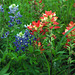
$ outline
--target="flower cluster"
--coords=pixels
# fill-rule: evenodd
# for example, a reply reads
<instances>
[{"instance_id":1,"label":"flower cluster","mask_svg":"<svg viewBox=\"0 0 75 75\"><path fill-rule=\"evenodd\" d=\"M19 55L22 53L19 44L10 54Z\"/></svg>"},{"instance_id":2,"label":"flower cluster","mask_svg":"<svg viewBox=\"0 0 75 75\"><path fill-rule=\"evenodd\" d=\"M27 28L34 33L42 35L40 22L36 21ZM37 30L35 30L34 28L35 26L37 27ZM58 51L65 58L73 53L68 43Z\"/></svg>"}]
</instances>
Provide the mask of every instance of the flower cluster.
<instances>
[{"instance_id":1,"label":"flower cluster","mask_svg":"<svg viewBox=\"0 0 75 75\"><path fill-rule=\"evenodd\" d=\"M45 33L45 32L49 32L49 29L54 29L52 28L57 29L61 27L57 26L59 23L57 22L56 21L58 17L57 18L55 12L52 13L52 11L45 11L45 14L43 14L43 17L40 17L41 21L41 23L39 19L38 22L33 21L31 26L30 24L27 28L32 31L33 35L35 31L36 33L38 29L39 31L40 29L40 34L41 32L43 36Z\"/></svg>"},{"instance_id":2,"label":"flower cluster","mask_svg":"<svg viewBox=\"0 0 75 75\"><path fill-rule=\"evenodd\" d=\"M55 26L59 24L59 23L55 21L59 18L57 17L56 16L55 12L52 13L52 11L45 11L45 14L43 14L43 17L40 17L41 21L47 24L49 24L48 28L49 27L51 29L53 29L54 26L54 29L61 28L59 26Z\"/></svg>"},{"instance_id":3,"label":"flower cluster","mask_svg":"<svg viewBox=\"0 0 75 75\"><path fill-rule=\"evenodd\" d=\"M12 14L10 13L16 14L14 13L18 10L18 6L20 5L15 6L17 5L13 4L9 6L10 12L7 13Z\"/></svg>"},{"instance_id":4,"label":"flower cluster","mask_svg":"<svg viewBox=\"0 0 75 75\"><path fill-rule=\"evenodd\" d=\"M35 36L34 38L33 35L30 34L28 30L26 30L24 34L21 32L18 34L17 35L16 37L15 35L16 40L15 40L14 44L16 47L16 51L15 49L16 52L20 50L25 51L29 44L31 45L31 39L34 40L35 40Z\"/></svg>"},{"instance_id":5,"label":"flower cluster","mask_svg":"<svg viewBox=\"0 0 75 75\"><path fill-rule=\"evenodd\" d=\"M0 5L0 11L3 12L4 12L4 8L3 10L2 5Z\"/></svg>"},{"instance_id":6,"label":"flower cluster","mask_svg":"<svg viewBox=\"0 0 75 75\"><path fill-rule=\"evenodd\" d=\"M37 42L37 46L38 44L41 44L40 46L40 50L44 50L43 47L42 43L40 42L40 39L42 40L46 38L46 35L48 34L48 35L51 35L49 37L52 37L52 38L56 39L56 36L54 34L50 34L51 32L50 32L52 29L58 29L58 28L61 28L59 26L57 26L59 23L55 21L58 19L58 17L57 18L55 12L52 13L52 11L45 11L45 14L43 14L43 16L39 18L41 19L41 21L39 20L37 22L33 21L32 24L27 26L28 29L33 32L31 34L36 36L38 36L37 39L38 42ZM40 34L41 38L37 35ZM37 34L35 35L35 33ZM46 33L48 33L46 34ZM44 35L42 36L42 35ZM39 46L38 47L39 47Z\"/></svg>"},{"instance_id":7,"label":"flower cluster","mask_svg":"<svg viewBox=\"0 0 75 75\"><path fill-rule=\"evenodd\" d=\"M18 19L16 19L23 16L19 13L21 12L19 10L16 14L16 12L18 9L18 4L17 6L14 4L13 4L9 6L10 12L7 13L15 15L13 16L9 16L10 20L9 23L11 24L7 26L10 27L12 27L16 21L17 24L22 24L22 22Z\"/></svg>"},{"instance_id":8,"label":"flower cluster","mask_svg":"<svg viewBox=\"0 0 75 75\"><path fill-rule=\"evenodd\" d=\"M4 36L4 33L1 38L5 38L9 35L9 31L7 31Z\"/></svg>"},{"instance_id":9,"label":"flower cluster","mask_svg":"<svg viewBox=\"0 0 75 75\"><path fill-rule=\"evenodd\" d=\"M33 21L32 23L33 24L26 27L33 32L32 33L33 35L35 31L36 33L38 29L41 30L43 26L40 21L39 19L38 22Z\"/></svg>"},{"instance_id":10,"label":"flower cluster","mask_svg":"<svg viewBox=\"0 0 75 75\"><path fill-rule=\"evenodd\" d=\"M75 43L75 28L66 36L67 38L67 43L64 45L66 45L65 47L66 49L68 45L69 47L69 43L70 41L74 43ZM73 21L71 21L68 26L67 28L66 26L65 32L61 33L64 35L65 35L65 33L71 29L71 28L75 26L75 22L74 24ZM75 45L74 44L74 46L75 46Z\"/></svg>"}]
</instances>

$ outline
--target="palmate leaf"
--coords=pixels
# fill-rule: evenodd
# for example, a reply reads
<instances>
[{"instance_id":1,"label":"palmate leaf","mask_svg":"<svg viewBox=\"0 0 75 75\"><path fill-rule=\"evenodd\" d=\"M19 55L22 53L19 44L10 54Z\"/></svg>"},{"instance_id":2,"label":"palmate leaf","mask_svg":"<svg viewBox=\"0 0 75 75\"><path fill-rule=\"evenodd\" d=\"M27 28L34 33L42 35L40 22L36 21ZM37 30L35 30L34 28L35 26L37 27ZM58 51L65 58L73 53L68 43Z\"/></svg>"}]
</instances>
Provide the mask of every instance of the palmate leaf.
<instances>
[{"instance_id":1,"label":"palmate leaf","mask_svg":"<svg viewBox=\"0 0 75 75\"><path fill-rule=\"evenodd\" d=\"M10 65L10 61L0 72L0 75L9 75L11 73L6 73L8 70Z\"/></svg>"},{"instance_id":2,"label":"palmate leaf","mask_svg":"<svg viewBox=\"0 0 75 75\"><path fill-rule=\"evenodd\" d=\"M61 44L68 33L70 33L75 27L75 26L73 27L68 31L66 32L64 36L63 36L61 40L56 47L57 52L60 48L61 50Z\"/></svg>"}]
</instances>

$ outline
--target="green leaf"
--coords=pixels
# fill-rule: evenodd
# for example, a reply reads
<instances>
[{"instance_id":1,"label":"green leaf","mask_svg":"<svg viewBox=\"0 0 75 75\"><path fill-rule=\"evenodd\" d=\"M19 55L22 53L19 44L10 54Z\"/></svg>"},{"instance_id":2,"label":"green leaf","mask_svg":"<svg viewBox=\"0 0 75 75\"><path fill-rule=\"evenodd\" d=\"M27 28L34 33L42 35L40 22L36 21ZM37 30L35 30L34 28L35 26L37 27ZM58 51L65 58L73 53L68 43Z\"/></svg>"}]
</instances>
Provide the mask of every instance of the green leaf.
<instances>
[{"instance_id":1,"label":"green leaf","mask_svg":"<svg viewBox=\"0 0 75 75\"><path fill-rule=\"evenodd\" d=\"M14 58L17 59L17 56L13 53L11 53L13 56L14 57L10 59L14 59Z\"/></svg>"},{"instance_id":2,"label":"green leaf","mask_svg":"<svg viewBox=\"0 0 75 75\"><path fill-rule=\"evenodd\" d=\"M35 69L33 69L33 67L27 63L25 62L24 61L23 66L26 71L29 70L27 71L33 73L33 75L37 75L35 71Z\"/></svg>"},{"instance_id":3,"label":"green leaf","mask_svg":"<svg viewBox=\"0 0 75 75\"><path fill-rule=\"evenodd\" d=\"M0 72L0 75L9 75L9 73L5 74L8 70L10 65L10 61Z\"/></svg>"},{"instance_id":4,"label":"green leaf","mask_svg":"<svg viewBox=\"0 0 75 75\"><path fill-rule=\"evenodd\" d=\"M67 52L64 51L61 51L57 52L57 54L62 54Z\"/></svg>"},{"instance_id":5,"label":"green leaf","mask_svg":"<svg viewBox=\"0 0 75 75\"><path fill-rule=\"evenodd\" d=\"M20 60L24 58L25 60L26 56L25 54L22 55L17 58Z\"/></svg>"},{"instance_id":6,"label":"green leaf","mask_svg":"<svg viewBox=\"0 0 75 75\"><path fill-rule=\"evenodd\" d=\"M10 73L5 73L7 74L3 74L6 75L10 75Z\"/></svg>"},{"instance_id":7,"label":"green leaf","mask_svg":"<svg viewBox=\"0 0 75 75\"><path fill-rule=\"evenodd\" d=\"M44 53L43 54L47 63L47 66L49 75L50 75L50 68L49 63Z\"/></svg>"},{"instance_id":8,"label":"green leaf","mask_svg":"<svg viewBox=\"0 0 75 75\"><path fill-rule=\"evenodd\" d=\"M32 54L33 50L33 46L29 46L29 50Z\"/></svg>"}]
</instances>

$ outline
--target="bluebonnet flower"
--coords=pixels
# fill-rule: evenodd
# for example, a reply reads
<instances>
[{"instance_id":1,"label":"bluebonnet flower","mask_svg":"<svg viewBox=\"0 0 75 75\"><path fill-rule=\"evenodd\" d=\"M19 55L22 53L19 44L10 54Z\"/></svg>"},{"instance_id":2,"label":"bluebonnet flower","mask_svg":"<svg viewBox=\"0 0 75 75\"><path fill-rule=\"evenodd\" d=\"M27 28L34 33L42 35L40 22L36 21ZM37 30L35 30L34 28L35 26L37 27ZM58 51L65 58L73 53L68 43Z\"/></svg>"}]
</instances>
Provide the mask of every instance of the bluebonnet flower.
<instances>
[{"instance_id":1,"label":"bluebonnet flower","mask_svg":"<svg viewBox=\"0 0 75 75\"><path fill-rule=\"evenodd\" d=\"M10 27L11 27L15 24L10 23L11 24L7 26Z\"/></svg>"},{"instance_id":2,"label":"bluebonnet flower","mask_svg":"<svg viewBox=\"0 0 75 75\"><path fill-rule=\"evenodd\" d=\"M4 33L1 38L7 38L8 34L9 36L9 31L7 31L4 36Z\"/></svg>"},{"instance_id":3,"label":"bluebonnet flower","mask_svg":"<svg viewBox=\"0 0 75 75\"><path fill-rule=\"evenodd\" d=\"M14 13L18 10L18 6L20 5L15 6L17 5L13 4L9 6L10 12L7 13L12 14L10 13L16 14Z\"/></svg>"},{"instance_id":4,"label":"bluebonnet flower","mask_svg":"<svg viewBox=\"0 0 75 75\"><path fill-rule=\"evenodd\" d=\"M9 23L14 22L15 17L11 16L10 17L9 15L10 19Z\"/></svg>"},{"instance_id":5,"label":"bluebonnet flower","mask_svg":"<svg viewBox=\"0 0 75 75\"><path fill-rule=\"evenodd\" d=\"M25 48L26 47L21 47L21 51L22 49L24 52Z\"/></svg>"},{"instance_id":6,"label":"bluebonnet flower","mask_svg":"<svg viewBox=\"0 0 75 75\"><path fill-rule=\"evenodd\" d=\"M23 23L19 20L16 20L17 24L21 24Z\"/></svg>"},{"instance_id":7,"label":"bluebonnet flower","mask_svg":"<svg viewBox=\"0 0 75 75\"><path fill-rule=\"evenodd\" d=\"M33 37L34 38L34 36L30 34L28 30L25 30L25 33L24 34L21 32L19 34L17 34L17 36L15 36L15 41L14 43L16 47L16 50L15 51L19 51L19 50L25 51L25 50L28 46L29 43L31 45L31 39ZM19 50L18 49L19 49Z\"/></svg>"},{"instance_id":8,"label":"bluebonnet flower","mask_svg":"<svg viewBox=\"0 0 75 75\"><path fill-rule=\"evenodd\" d=\"M5 38L4 33L1 38Z\"/></svg>"},{"instance_id":9,"label":"bluebonnet flower","mask_svg":"<svg viewBox=\"0 0 75 75\"><path fill-rule=\"evenodd\" d=\"M3 10L2 5L0 5L0 11L3 12L4 12L4 8Z\"/></svg>"},{"instance_id":10,"label":"bluebonnet flower","mask_svg":"<svg viewBox=\"0 0 75 75\"><path fill-rule=\"evenodd\" d=\"M19 19L17 19L18 17L22 17L22 15L20 14L20 11L17 12L18 8L19 5L16 6L15 4L13 4L9 6L10 12L7 13L11 14L12 12L13 16L9 16L10 17L10 21L8 21L10 23L10 25L8 25L8 27L12 27L14 25L14 23L17 23L17 24L22 24L22 22ZM12 24L13 23L13 24Z\"/></svg>"},{"instance_id":11,"label":"bluebonnet flower","mask_svg":"<svg viewBox=\"0 0 75 75\"><path fill-rule=\"evenodd\" d=\"M5 33L6 37L9 35L9 31L8 31Z\"/></svg>"},{"instance_id":12,"label":"bluebonnet flower","mask_svg":"<svg viewBox=\"0 0 75 75\"><path fill-rule=\"evenodd\" d=\"M20 14L20 11L16 13L18 14L15 15L16 18L21 17L23 16Z\"/></svg>"}]
</instances>

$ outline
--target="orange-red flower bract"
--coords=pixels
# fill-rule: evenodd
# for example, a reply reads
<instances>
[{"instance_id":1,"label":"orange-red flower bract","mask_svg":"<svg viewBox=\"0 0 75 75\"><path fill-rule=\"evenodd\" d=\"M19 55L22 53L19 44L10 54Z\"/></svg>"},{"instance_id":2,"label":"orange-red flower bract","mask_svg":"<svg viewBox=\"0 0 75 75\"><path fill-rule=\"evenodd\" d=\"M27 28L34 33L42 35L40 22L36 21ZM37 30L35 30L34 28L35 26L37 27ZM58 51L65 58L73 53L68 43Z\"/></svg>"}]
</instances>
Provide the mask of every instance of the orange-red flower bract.
<instances>
[{"instance_id":1,"label":"orange-red flower bract","mask_svg":"<svg viewBox=\"0 0 75 75\"><path fill-rule=\"evenodd\" d=\"M42 0L40 0L39 3L42 3Z\"/></svg>"},{"instance_id":2,"label":"orange-red flower bract","mask_svg":"<svg viewBox=\"0 0 75 75\"><path fill-rule=\"evenodd\" d=\"M61 28L58 26L53 27L56 29Z\"/></svg>"},{"instance_id":3,"label":"orange-red flower bract","mask_svg":"<svg viewBox=\"0 0 75 75\"><path fill-rule=\"evenodd\" d=\"M75 28L66 36L67 38L67 43L64 45L69 46L69 44L68 43L73 40L74 42L75 38L74 40L75 36ZM71 28L75 26L75 23L72 21L71 21L68 26L67 28L66 26L65 32L61 33L64 35L65 35L65 33L71 29ZM72 43L74 43L73 41Z\"/></svg>"},{"instance_id":4,"label":"orange-red flower bract","mask_svg":"<svg viewBox=\"0 0 75 75\"><path fill-rule=\"evenodd\" d=\"M49 16L52 14L52 11L45 11L45 13L48 17Z\"/></svg>"}]
</instances>

